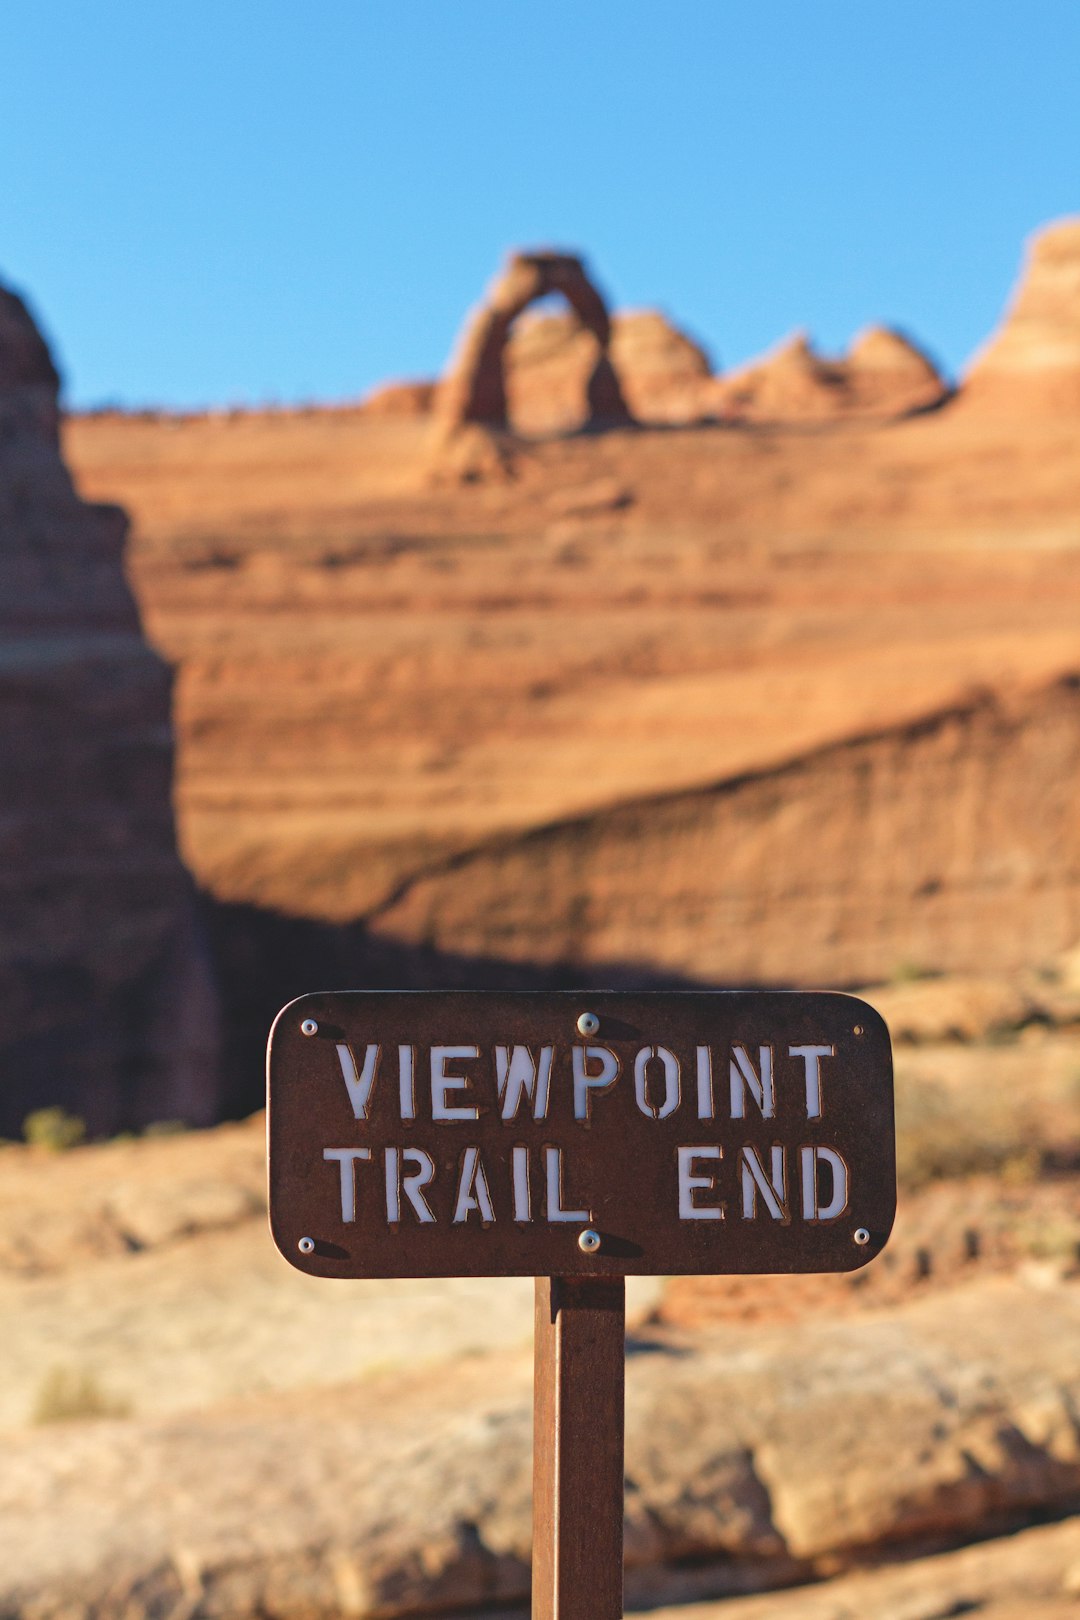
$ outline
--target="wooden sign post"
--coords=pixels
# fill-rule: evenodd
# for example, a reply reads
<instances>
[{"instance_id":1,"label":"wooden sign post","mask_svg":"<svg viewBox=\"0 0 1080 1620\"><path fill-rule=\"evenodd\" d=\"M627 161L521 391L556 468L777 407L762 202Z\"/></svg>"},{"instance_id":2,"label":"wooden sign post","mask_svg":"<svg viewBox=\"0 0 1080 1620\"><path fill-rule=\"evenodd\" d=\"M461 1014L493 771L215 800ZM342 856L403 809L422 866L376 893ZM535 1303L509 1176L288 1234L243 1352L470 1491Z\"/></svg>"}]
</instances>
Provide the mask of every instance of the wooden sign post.
<instances>
[{"instance_id":1,"label":"wooden sign post","mask_svg":"<svg viewBox=\"0 0 1080 1620\"><path fill-rule=\"evenodd\" d=\"M896 1211L891 1049L885 1024L867 1004L845 995L720 992L648 993L347 992L307 995L278 1014L267 1049L270 1226L281 1253L302 1271L326 1278L532 1275L535 1279L533 1620L622 1620L622 1584L625 1276L632 1275L792 1273L855 1270L882 1250Z\"/></svg>"}]
</instances>

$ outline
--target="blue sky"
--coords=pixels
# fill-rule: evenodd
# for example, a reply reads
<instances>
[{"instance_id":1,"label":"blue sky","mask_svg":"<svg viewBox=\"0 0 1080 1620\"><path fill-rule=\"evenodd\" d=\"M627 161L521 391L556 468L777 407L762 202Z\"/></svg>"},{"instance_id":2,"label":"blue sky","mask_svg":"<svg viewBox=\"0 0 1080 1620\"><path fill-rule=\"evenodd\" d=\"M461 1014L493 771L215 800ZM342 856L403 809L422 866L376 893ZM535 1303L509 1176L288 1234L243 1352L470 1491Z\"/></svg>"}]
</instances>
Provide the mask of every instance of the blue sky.
<instances>
[{"instance_id":1,"label":"blue sky","mask_svg":"<svg viewBox=\"0 0 1080 1620\"><path fill-rule=\"evenodd\" d=\"M70 403L197 404L352 398L383 378L437 372L464 314L511 245L559 244L583 250L616 306L661 305L730 366L803 326L829 351L873 319L904 325L955 372L998 320L1027 234L1047 219L1080 211L1080 4L1073 0L636 0L53 0L8 9L0 74L0 277L27 293L59 352Z\"/></svg>"}]
</instances>

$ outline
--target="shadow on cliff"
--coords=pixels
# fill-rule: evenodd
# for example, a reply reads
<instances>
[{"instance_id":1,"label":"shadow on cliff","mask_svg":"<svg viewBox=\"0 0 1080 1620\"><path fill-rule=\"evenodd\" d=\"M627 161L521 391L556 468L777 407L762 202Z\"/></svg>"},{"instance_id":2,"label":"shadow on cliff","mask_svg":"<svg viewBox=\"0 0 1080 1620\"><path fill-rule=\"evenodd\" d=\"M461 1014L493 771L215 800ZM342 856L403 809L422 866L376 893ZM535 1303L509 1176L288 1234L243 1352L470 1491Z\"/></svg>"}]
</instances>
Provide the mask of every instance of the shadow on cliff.
<instances>
[{"instance_id":1,"label":"shadow on cliff","mask_svg":"<svg viewBox=\"0 0 1080 1620\"><path fill-rule=\"evenodd\" d=\"M309 991L358 989L551 991L572 989L673 990L732 988L656 970L645 963L620 961L581 967L568 963L541 964L450 952L431 947L411 945L374 936L362 923L336 925L264 910L254 906L221 903L205 897L205 914L226 1015L222 1094L218 1113L225 1118L242 1118L262 1105L265 1087L264 1062L267 1037L275 1014L289 1001Z\"/></svg>"}]
</instances>

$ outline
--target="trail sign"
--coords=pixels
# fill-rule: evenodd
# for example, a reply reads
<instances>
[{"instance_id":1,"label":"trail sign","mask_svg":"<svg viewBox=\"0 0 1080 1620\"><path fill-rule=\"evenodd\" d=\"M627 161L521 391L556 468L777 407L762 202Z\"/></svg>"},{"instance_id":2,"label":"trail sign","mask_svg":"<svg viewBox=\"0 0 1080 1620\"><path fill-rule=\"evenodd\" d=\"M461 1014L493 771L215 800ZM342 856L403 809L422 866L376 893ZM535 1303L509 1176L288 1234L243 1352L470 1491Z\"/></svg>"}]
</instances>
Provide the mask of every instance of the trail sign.
<instances>
[{"instance_id":1,"label":"trail sign","mask_svg":"<svg viewBox=\"0 0 1080 1620\"><path fill-rule=\"evenodd\" d=\"M298 1268L324 1278L531 1275L549 1277L850 1271L883 1248L896 1211L891 1049L880 1015L855 997L821 993L624 993L352 992L307 995L284 1009L273 1026L268 1055L271 1224L279 1249Z\"/></svg>"},{"instance_id":2,"label":"trail sign","mask_svg":"<svg viewBox=\"0 0 1080 1620\"><path fill-rule=\"evenodd\" d=\"M849 1271L872 1259L888 1238L896 1208L891 1048L884 1022L866 1003L838 994L349 992L306 995L278 1014L268 1048L270 1226L284 1256L310 1274L331 1278L535 1275L532 1620L622 1620L624 1276L642 1274Z\"/></svg>"}]
</instances>

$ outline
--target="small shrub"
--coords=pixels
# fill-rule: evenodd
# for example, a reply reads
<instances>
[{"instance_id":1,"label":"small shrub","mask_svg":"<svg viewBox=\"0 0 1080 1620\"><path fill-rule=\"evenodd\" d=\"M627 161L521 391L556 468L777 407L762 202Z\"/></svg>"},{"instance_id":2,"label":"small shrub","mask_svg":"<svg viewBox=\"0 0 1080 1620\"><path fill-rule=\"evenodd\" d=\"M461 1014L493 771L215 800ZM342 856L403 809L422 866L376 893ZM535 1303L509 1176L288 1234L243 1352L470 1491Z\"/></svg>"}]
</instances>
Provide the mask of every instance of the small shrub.
<instances>
[{"instance_id":1,"label":"small shrub","mask_svg":"<svg viewBox=\"0 0 1080 1620\"><path fill-rule=\"evenodd\" d=\"M55 1152L66 1151L78 1145L86 1138L86 1127L84 1121L77 1116L68 1114L62 1107L54 1106L36 1110L27 1116L23 1124L23 1134L27 1144Z\"/></svg>"},{"instance_id":2,"label":"small shrub","mask_svg":"<svg viewBox=\"0 0 1080 1620\"><path fill-rule=\"evenodd\" d=\"M891 975L891 983L898 985L922 981L936 976L933 970L911 960L903 959L896 964Z\"/></svg>"},{"instance_id":3,"label":"small shrub","mask_svg":"<svg viewBox=\"0 0 1080 1620\"><path fill-rule=\"evenodd\" d=\"M34 1402L31 1421L38 1425L67 1422L122 1418L130 1415L130 1403L108 1395L100 1386L92 1373L85 1369L54 1367L43 1377Z\"/></svg>"}]
</instances>

